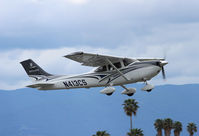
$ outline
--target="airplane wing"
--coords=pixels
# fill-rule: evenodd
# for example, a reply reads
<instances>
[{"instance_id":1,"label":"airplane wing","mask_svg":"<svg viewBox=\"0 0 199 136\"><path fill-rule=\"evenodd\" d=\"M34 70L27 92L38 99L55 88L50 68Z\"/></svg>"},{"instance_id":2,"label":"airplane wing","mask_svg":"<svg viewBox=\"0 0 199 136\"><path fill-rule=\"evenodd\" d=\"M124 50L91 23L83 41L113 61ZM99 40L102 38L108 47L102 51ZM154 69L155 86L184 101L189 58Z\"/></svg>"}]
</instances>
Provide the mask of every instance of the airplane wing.
<instances>
[{"instance_id":1,"label":"airplane wing","mask_svg":"<svg viewBox=\"0 0 199 136\"><path fill-rule=\"evenodd\" d=\"M138 58L135 60L142 61L147 61L158 60L162 60L162 61L166 59L163 58Z\"/></svg>"},{"instance_id":2,"label":"airplane wing","mask_svg":"<svg viewBox=\"0 0 199 136\"><path fill-rule=\"evenodd\" d=\"M103 66L110 63L106 61L108 60L107 59L113 63L119 62L121 60L127 59L125 60L130 61L132 62L137 60L135 59L126 58L118 57L110 56L95 54L90 53L78 52L74 52L74 53L63 56L69 59L73 60L82 64L82 65L96 67L101 66Z\"/></svg>"},{"instance_id":3,"label":"airplane wing","mask_svg":"<svg viewBox=\"0 0 199 136\"><path fill-rule=\"evenodd\" d=\"M37 84L32 84L25 87L35 88L39 88L55 85L51 83L35 83Z\"/></svg>"},{"instance_id":4,"label":"airplane wing","mask_svg":"<svg viewBox=\"0 0 199 136\"><path fill-rule=\"evenodd\" d=\"M96 54L80 52L76 52L63 56L74 61L81 63L82 65L95 67L102 66L109 64L110 64L107 60L107 59L113 63L120 62L118 61L124 60L132 62L137 61L144 61L161 60L166 60L162 58L136 58L134 59L130 58L126 58L111 56Z\"/></svg>"}]
</instances>

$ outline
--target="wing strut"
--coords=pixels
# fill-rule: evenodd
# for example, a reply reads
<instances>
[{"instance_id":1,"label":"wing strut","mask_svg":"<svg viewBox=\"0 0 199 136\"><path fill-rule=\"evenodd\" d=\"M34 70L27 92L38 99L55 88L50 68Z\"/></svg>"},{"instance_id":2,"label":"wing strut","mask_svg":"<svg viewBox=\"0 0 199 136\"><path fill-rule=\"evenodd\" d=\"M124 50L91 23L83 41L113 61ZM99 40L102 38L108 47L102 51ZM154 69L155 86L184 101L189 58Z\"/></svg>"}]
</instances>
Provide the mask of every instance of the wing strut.
<instances>
[{"instance_id":1,"label":"wing strut","mask_svg":"<svg viewBox=\"0 0 199 136\"><path fill-rule=\"evenodd\" d=\"M120 85L121 87L128 91L130 90L123 85Z\"/></svg>"},{"instance_id":2,"label":"wing strut","mask_svg":"<svg viewBox=\"0 0 199 136\"><path fill-rule=\"evenodd\" d=\"M127 81L129 81L129 79L125 76L124 75L121 71L118 70L108 58L106 58L107 62L114 68L115 68L118 73Z\"/></svg>"}]
</instances>

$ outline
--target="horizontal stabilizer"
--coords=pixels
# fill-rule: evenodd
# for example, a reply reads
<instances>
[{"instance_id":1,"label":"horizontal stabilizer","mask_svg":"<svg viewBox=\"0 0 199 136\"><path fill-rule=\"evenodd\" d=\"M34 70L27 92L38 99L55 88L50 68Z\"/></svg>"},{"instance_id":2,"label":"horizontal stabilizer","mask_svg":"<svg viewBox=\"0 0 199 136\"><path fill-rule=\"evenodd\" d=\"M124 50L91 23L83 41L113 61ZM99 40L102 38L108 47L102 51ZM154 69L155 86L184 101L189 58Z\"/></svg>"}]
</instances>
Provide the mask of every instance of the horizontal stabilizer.
<instances>
[{"instance_id":1,"label":"horizontal stabilizer","mask_svg":"<svg viewBox=\"0 0 199 136\"><path fill-rule=\"evenodd\" d=\"M36 83L38 84L34 84L26 86L26 87L35 88L39 88L55 85L51 83Z\"/></svg>"}]
</instances>

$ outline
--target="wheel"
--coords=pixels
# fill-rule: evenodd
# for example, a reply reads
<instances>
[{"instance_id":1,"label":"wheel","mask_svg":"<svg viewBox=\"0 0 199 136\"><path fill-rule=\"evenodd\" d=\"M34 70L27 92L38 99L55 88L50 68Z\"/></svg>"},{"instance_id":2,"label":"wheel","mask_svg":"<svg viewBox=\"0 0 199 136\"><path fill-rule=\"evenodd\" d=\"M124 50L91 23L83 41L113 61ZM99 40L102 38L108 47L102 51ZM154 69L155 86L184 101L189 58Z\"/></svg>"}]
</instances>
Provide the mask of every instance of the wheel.
<instances>
[{"instance_id":1,"label":"wheel","mask_svg":"<svg viewBox=\"0 0 199 136\"><path fill-rule=\"evenodd\" d=\"M151 89L149 90L147 90L147 92L151 92L153 90Z\"/></svg>"},{"instance_id":2,"label":"wheel","mask_svg":"<svg viewBox=\"0 0 199 136\"><path fill-rule=\"evenodd\" d=\"M110 96L114 93L109 93L105 95Z\"/></svg>"},{"instance_id":3,"label":"wheel","mask_svg":"<svg viewBox=\"0 0 199 136\"><path fill-rule=\"evenodd\" d=\"M133 93L131 93L126 95L130 96L133 96L135 94Z\"/></svg>"}]
</instances>

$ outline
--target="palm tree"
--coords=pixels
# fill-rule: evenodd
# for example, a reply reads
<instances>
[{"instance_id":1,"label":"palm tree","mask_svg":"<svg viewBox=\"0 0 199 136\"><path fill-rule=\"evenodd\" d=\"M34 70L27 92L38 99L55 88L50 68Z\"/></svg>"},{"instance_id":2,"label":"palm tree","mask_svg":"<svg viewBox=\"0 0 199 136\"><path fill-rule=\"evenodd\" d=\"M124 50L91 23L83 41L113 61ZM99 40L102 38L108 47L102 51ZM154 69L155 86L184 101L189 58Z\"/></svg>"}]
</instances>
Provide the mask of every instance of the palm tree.
<instances>
[{"instance_id":1,"label":"palm tree","mask_svg":"<svg viewBox=\"0 0 199 136\"><path fill-rule=\"evenodd\" d=\"M168 118L166 119L164 119L163 127L164 129L165 136L170 136L172 127L173 126L173 122L172 119Z\"/></svg>"},{"instance_id":2,"label":"palm tree","mask_svg":"<svg viewBox=\"0 0 199 136\"><path fill-rule=\"evenodd\" d=\"M131 129L130 132L127 133L127 136L144 136L143 131L144 130L138 129Z\"/></svg>"},{"instance_id":3,"label":"palm tree","mask_svg":"<svg viewBox=\"0 0 199 136\"><path fill-rule=\"evenodd\" d=\"M110 134L105 131L97 131L96 134L92 135L93 136L110 136Z\"/></svg>"},{"instance_id":4,"label":"palm tree","mask_svg":"<svg viewBox=\"0 0 199 136\"><path fill-rule=\"evenodd\" d=\"M174 122L173 126L174 132L174 136L180 136L180 132L182 131L182 123L178 121Z\"/></svg>"},{"instance_id":5,"label":"palm tree","mask_svg":"<svg viewBox=\"0 0 199 136\"><path fill-rule=\"evenodd\" d=\"M137 111L139 107L138 105L138 101L137 103L134 99L128 99L124 101L123 105L124 107L123 108L127 116L130 116L130 131L132 128L132 115L136 116Z\"/></svg>"},{"instance_id":6,"label":"palm tree","mask_svg":"<svg viewBox=\"0 0 199 136\"><path fill-rule=\"evenodd\" d=\"M155 136L162 136L163 122L163 120L161 119L156 119L155 123L154 124L155 128L157 131L157 135Z\"/></svg>"},{"instance_id":7,"label":"palm tree","mask_svg":"<svg viewBox=\"0 0 199 136\"><path fill-rule=\"evenodd\" d=\"M187 126L187 131L189 132L190 136L193 136L194 132L197 132L197 128L196 124L192 123L189 123Z\"/></svg>"}]
</instances>

